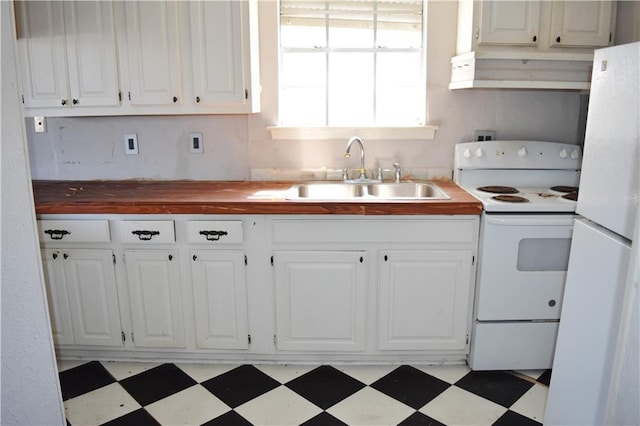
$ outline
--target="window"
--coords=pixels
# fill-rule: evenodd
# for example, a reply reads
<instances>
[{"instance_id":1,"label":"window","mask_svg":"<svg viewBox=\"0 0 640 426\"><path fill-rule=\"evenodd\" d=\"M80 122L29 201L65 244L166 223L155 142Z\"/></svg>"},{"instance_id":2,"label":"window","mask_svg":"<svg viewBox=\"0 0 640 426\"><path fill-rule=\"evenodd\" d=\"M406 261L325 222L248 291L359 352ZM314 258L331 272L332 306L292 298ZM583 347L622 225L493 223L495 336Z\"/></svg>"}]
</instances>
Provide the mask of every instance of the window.
<instances>
[{"instance_id":1,"label":"window","mask_svg":"<svg viewBox=\"0 0 640 426\"><path fill-rule=\"evenodd\" d=\"M426 110L426 59L422 0L280 0L280 38L279 125L284 126L327 126L331 127L352 126L390 127L397 126L424 126Z\"/></svg>"}]
</instances>

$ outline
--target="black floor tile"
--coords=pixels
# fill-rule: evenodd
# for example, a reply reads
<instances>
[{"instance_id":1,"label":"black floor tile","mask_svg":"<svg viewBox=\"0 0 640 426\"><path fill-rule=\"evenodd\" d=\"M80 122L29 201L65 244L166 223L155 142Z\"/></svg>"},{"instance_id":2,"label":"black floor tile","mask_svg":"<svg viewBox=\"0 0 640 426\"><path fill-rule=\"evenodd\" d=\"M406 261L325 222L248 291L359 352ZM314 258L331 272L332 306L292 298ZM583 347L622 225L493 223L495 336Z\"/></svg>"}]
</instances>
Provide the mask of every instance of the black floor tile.
<instances>
[{"instance_id":1,"label":"black floor tile","mask_svg":"<svg viewBox=\"0 0 640 426\"><path fill-rule=\"evenodd\" d=\"M497 421L493 423L493 426L541 426L542 424L536 421L509 410L500 417Z\"/></svg>"},{"instance_id":2,"label":"black floor tile","mask_svg":"<svg viewBox=\"0 0 640 426\"><path fill-rule=\"evenodd\" d=\"M200 384L233 409L236 407L279 386L280 383L255 367L251 365L243 365L206 381Z\"/></svg>"},{"instance_id":3,"label":"black floor tile","mask_svg":"<svg viewBox=\"0 0 640 426\"><path fill-rule=\"evenodd\" d=\"M430 418L430 417L419 412L416 412L410 416L402 422L397 425L399 426L447 426L434 419Z\"/></svg>"},{"instance_id":4,"label":"black floor tile","mask_svg":"<svg viewBox=\"0 0 640 426\"><path fill-rule=\"evenodd\" d=\"M138 374L124 379L119 382L136 401L143 406L150 404L178 392L195 385L197 382L173 364L163 364Z\"/></svg>"},{"instance_id":5,"label":"black floor tile","mask_svg":"<svg viewBox=\"0 0 640 426\"><path fill-rule=\"evenodd\" d=\"M328 413L323 411L323 412L319 414L311 419L301 424L301 426L347 426L347 424L341 421Z\"/></svg>"},{"instance_id":6,"label":"black floor tile","mask_svg":"<svg viewBox=\"0 0 640 426\"><path fill-rule=\"evenodd\" d=\"M309 372L288 382L285 386L302 396L324 410L344 399L366 386L365 384L331 366L320 366Z\"/></svg>"},{"instance_id":7,"label":"black floor tile","mask_svg":"<svg viewBox=\"0 0 640 426\"><path fill-rule=\"evenodd\" d=\"M455 385L461 388L508 408L533 386L531 382L524 380L506 372L498 371L472 371L459 380Z\"/></svg>"},{"instance_id":8,"label":"black floor tile","mask_svg":"<svg viewBox=\"0 0 640 426\"><path fill-rule=\"evenodd\" d=\"M98 361L93 361L59 373L59 377L60 381L63 401L97 389L117 381Z\"/></svg>"},{"instance_id":9,"label":"black floor tile","mask_svg":"<svg viewBox=\"0 0 640 426\"><path fill-rule=\"evenodd\" d=\"M406 404L415 409L419 409L450 387L450 384L438 379L411 366L403 365L393 371L370 385L373 388Z\"/></svg>"},{"instance_id":10,"label":"black floor tile","mask_svg":"<svg viewBox=\"0 0 640 426\"><path fill-rule=\"evenodd\" d=\"M139 409L120 417L103 424L102 426L160 426L160 423L153 418L143 407Z\"/></svg>"},{"instance_id":11,"label":"black floor tile","mask_svg":"<svg viewBox=\"0 0 640 426\"><path fill-rule=\"evenodd\" d=\"M551 377L552 373L552 370L546 370L537 380L538 382L547 386L551 385L550 384Z\"/></svg>"},{"instance_id":12,"label":"black floor tile","mask_svg":"<svg viewBox=\"0 0 640 426\"><path fill-rule=\"evenodd\" d=\"M200 426L252 426L252 423L248 421L243 417L236 412L232 410L216 418L205 423Z\"/></svg>"}]
</instances>

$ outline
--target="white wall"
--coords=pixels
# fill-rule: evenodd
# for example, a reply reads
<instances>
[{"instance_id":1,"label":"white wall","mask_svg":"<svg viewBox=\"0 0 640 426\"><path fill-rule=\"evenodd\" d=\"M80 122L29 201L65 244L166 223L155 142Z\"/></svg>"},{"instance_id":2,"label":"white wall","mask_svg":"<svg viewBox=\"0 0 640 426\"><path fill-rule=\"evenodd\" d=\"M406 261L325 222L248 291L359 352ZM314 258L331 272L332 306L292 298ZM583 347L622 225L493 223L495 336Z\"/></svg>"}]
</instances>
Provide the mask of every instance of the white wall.
<instances>
[{"instance_id":1,"label":"white wall","mask_svg":"<svg viewBox=\"0 0 640 426\"><path fill-rule=\"evenodd\" d=\"M47 308L35 223L34 209L26 151L26 143L23 129L16 82L15 61L12 42L11 2L0 1L0 11L2 36L1 55L2 59L1 174L2 207L1 214L1 255L2 272L1 290L2 294L1 313L2 336L1 345L1 414L0 423L4 425L45 425L64 424L64 417Z\"/></svg>"},{"instance_id":2,"label":"white wall","mask_svg":"<svg viewBox=\"0 0 640 426\"><path fill-rule=\"evenodd\" d=\"M277 47L275 41L277 2L260 0L260 21L262 113L249 116L65 118L48 118L48 133L35 135L29 119L27 127L31 156L32 174L35 179L111 179L134 178L165 179L226 179L235 180L249 178L251 169L276 168L312 168L319 167L340 168L348 165L342 155L346 141L272 141L264 127L276 123L277 86ZM573 143L580 143L580 94L572 92L475 90L449 91L450 58L454 55L457 19L457 3L453 1L430 1L428 13L428 122L439 126L435 140L393 141L366 141L368 165L388 167L396 159L405 167L452 168L453 147L456 143L471 140L474 129L493 129L501 139L535 139ZM205 155L187 154L187 134L194 131L204 132ZM141 153L137 156L124 156L122 136L130 132L138 133Z\"/></svg>"}]
</instances>

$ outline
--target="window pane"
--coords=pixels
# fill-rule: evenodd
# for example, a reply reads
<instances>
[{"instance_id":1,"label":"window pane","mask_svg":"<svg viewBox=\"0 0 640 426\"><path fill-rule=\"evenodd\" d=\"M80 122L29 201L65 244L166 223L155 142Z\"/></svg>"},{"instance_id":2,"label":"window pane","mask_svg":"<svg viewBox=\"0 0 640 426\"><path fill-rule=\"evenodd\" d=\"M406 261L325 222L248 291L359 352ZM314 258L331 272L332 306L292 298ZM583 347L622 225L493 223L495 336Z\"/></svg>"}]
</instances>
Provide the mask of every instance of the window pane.
<instances>
[{"instance_id":1,"label":"window pane","mask_svg":"<svg viewBox=\"0 0 640 426\"><path fill-rule=\"evenodd\" d=\"M313 87L306 88L300 87L286 88L280 91L279 108L279 114L282 125L326 126L325 118L326 106L325 89Z\"/></svg>"},{"instance_id":2,"label":"window pane","mask_svg":"<svg viewBox=\"0 0 640 426\"><path fill-rule=\"evenodd\" d=\"M283 53L282 58L282 62L281 83L283 87L298 86L326 86L326 53L304 52L301 53Z\"/></svg>"},{"instance_id":3,"label":"window pane","mask_svg":"<svg viewBox=\"0 0 640 426\"><path fill-rule=\"evenodd\" d=\"M336 53L331 55L329 62L329 125L337 126L344 125L373 125L373 53Z\"/></svg>"},{"instance_id":4,"label":"window pane","mask_svg":"<svg viewBox=\"0 0 640 426\"><path fill-rule=\"evenodd\" d=\"M379 53L377 60L377 97L376 101L377 121L379 125L416 125L423 124L424 118L424 96L421 67L421 53Z\"/></svg>"},{"instance_id":5,"label":"window pane","mask_svg":"<svg viewBox=\"0 0 640 426\"><path fill-rule=\"evenodd\" d=\"M323 22L322 26L281 25L281 45L284 47L292 48L296 47L303 48L326 47L326 30Z\"/></svg>"},{"instance_id":6,"label":"window pane","mask_svg":"<svg viewBox=\"0 0 640 426\"><path fill-rule=\"evenodd\" d=\"M373 13L346 14L331 14L329 21L329 46L333 48L370 48L374 46L374 38Z\"/></svg>"}]
</instances>

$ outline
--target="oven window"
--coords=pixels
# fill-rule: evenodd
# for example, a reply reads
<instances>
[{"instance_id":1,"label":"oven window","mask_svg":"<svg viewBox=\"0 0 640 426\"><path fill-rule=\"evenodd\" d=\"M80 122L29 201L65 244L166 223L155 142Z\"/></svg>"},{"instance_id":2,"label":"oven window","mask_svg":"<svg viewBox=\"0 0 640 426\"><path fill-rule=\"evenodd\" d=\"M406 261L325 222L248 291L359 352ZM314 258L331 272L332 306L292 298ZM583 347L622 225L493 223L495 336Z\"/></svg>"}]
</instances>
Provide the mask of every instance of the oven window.
<instances>
[{"instance_id":1,"label":"oven window","mask_svg":"<svg viewBox=\"0 0 640 426\"><path fill-rule=\"evenodd\" d=\"M522 239L519 243L517 265L518 271L566 271L568 267L571 239L569 238L530 238L528 239Z\"/></svg>"}]
</instances>

